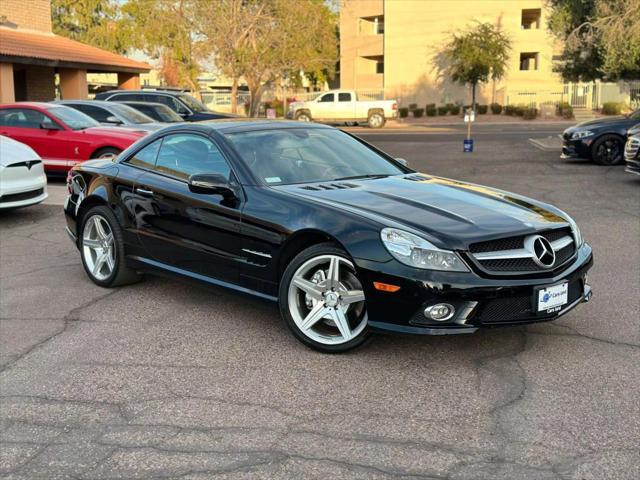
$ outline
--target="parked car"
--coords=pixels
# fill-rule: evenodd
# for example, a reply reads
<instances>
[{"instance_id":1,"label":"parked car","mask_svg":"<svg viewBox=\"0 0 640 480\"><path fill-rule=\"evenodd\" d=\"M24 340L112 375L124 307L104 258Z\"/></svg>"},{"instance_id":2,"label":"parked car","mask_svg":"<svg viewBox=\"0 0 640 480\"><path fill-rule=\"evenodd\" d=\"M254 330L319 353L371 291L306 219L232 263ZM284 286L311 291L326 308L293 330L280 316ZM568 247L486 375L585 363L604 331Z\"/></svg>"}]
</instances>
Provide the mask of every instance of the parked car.
<instances>
[{"instance_id":1,"label":"parked car","mask_svg":"<svg viewBox=\"0 0 640 480\"><path fill-rule=\"evenodd\" d=\"M129 106L120 103L95 100L64 100L55 102L75 109L89 116L101 124L108 126L117 126L133 128L148 131L156 131L168 125L156 121L152 118Z\"/></svg>"},{"instance_id":2,"label":"parked car","mask_svg":"<svg viewBox=\"0 0 640 480\"><path fill-rule=\"evenodd\" d=\"M45 175L42 161L38 154L29 146L4 136L0 136L0 209L9 209L33 205L41 202L47 198L47 180Z\"/></svg>"},{"instance_id":3,"label":"parked car","mask_svg":"<svg viewBox=\"0 0 640 480\"><path fill-rule=\"evenodd\" d=\"M250 120L174 126L152 134L123 152L115 164L98 160L75 166L68 178L70 195L65 205L67 230L78 248L86 273L93 282L107 288L140 280L139 271L163 272L249 293L279 304L281 315L295 336L308 346L326 352L344 351L362 344L373 330L415 334L457 334L474 332L480 328L555 320L592 296L586 275L592 264L592 248L583 240L577 225L567 214L552 206L511 193L416 172L377 149L337 129L323 125Z\"/></svg>"},{"instance_id":4,"label":"parked car","mask_svg":"<svg viewBox=\"0 0 640 480\"><path fill-rule=\"evenodd\" d=\"M627 135L628 135L624 154L626 165L625 171L639 175L640 175L640 123L628 130Z\"/></svg>"},{"instance_id":5,"label":"parked car","mask_svg":"<svg viewBox=\"0 0 640 480\"><path fill-rule=\"evenodd\" d=\"M623 162L623 154L626 135L628 129L640 121L640 108L629 115L621 116L600 118L581 123L565 130L562 135L563 143L561 158L580 158L591 159L600 165L615 165Z\"/></svg>"},{"instance_id":6,"label":"parked car","mask_svg":"<svg viewBox=\"0 0 640 480\"><path fill-rule=\"evenodd\" d=\"M109 127L101 127L99 123L88 116L72 108L50 103L21 102L0 105L0 135L7 136L28 145L41 156L46 173L66 172L75 164L93 158L113 157L146 134L146 131Z\"/></svg>"},{"instance_id":7,"label":"parked car","mask_svg":"<svg viewBox=\"0 0 640 480\"><path fill-rule=\"evenodd\" d=\"M165 124L174 123L183 123L184 119L164 104L148 102L150 103L142 102L126 101L124 102L118 102L118 104L123 104L135 109L158 122L161 122ZM109 102L114 104L117 102Z\"/></svg>"},{"instance_id":8,"label":"parked car","mask_svg":"<svg viewBox=\"0 0 640 480\"><path fill-rule=\"evenodd\" d=\"M384 126L387 119L396 118L398 113L396 100L359 100L356 91L348 90L334 90L318 95L314 100L299 102L291 102L286 117L301 121L314 121L330 123L367 122L370 128L380 128Z\"/></svg>"},{"instance_id":9,"label":"parked car","mask_svg":"<svg viewBox=\"0 0 640 480\"><path fill-rule=\"evenodd\" d=\"M210 111L204 104L187 93L181 92L158 90L114 90L112 91L98 93L95 97L96 100L102 100L116 102L131 102L129 101L160 103L166 105L182 117L184 121L191 122L235 117L232 115Z\"/></svg>"}]
</instances>

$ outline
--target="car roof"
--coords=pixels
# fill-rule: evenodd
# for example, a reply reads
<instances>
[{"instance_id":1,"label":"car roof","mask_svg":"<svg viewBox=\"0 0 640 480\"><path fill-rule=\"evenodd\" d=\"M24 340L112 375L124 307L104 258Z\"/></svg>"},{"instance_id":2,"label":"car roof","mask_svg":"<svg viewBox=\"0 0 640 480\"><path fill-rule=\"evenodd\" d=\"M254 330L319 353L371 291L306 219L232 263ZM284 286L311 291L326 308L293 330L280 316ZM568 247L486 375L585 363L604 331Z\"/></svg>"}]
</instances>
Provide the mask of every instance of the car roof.
<instances>
[{"instance_id":1,"label":"car roof","mask_svg":"<svg viewBox=\"0 0 640 480\"><path fill-rule=\"evenodd\" d=\"M55 104L44 102L40 102L26 101L24 102L17 102L5 104L0 105L0 108L18 108L22 107L38 109L49 109L61 106L59 104Z\"/></svg>"},{"instance_id":2,"label":"car roof","mask_svg":"<svg viewBox=\"0 0 640 480\"><path fill-rule=\"evenodd\" d=\"M109 107L113 106L113 102L104 101L102 100L80 99L70 99L68 100L59 100L51 103L59 104L63 105L72 103L79 104L96 105L100 106Z\"/></svg>"},{"instance_id":3,"label":"car roof","mask_svg":"<svg viewBox=\"0 0 640 480\"><path fill-rule=\"evenodd\" d=\"M163 104L156 102L131 101L127 100L126 101L118 102L127 105L138 105L142 106L161 107L171 110L169 107ZM106 102L105 100L105 103L115 103L113 102Z\"/></svg>"},{"instance_id":4,"label":"car roof","mask_svg":"<svg viewBox=\"0 0 640 480\"><path fill-rule=\"evenodd\" d=\"M111 94L122 93L126 93L141 94L139 93L148 94L167 94L171 95L188 94L188 92L172 90L145 90L141 89L139 90L111 90L99 93L99 95L103 96Z\"/></svg>"},{"instance_id":5,"label":"car roof","mask_svg":"<svg viewBox=\"0 0 640 480\"><path fill-rule=\"evenodd\" d=\"M285 120L276 120L260 118L231 118L227 119L219 119L179 124L165 128L161 132L166 133L175 130L194 129L203 132L210 132L214 131L223 134L246 132L251 131L272 130L295 129L305 128L308 129L334 129L331 126L313 123Z\"/></svg>"}]
</instances>

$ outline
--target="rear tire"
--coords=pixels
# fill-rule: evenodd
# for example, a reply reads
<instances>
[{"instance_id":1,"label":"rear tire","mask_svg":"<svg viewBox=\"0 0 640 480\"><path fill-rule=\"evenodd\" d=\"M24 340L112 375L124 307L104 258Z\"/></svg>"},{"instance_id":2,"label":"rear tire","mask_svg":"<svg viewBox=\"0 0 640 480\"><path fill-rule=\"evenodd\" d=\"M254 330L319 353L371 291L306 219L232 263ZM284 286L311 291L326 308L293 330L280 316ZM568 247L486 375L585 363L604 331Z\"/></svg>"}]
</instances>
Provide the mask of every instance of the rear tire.
<instances>
[{"instance_id":1,"label":"rear tire","mask_svg":"<svg viewBox=\"0 0 640 480\"><path fill-rule=\"evenodd\" d=\"M368 319L363 288L354 266L345 251L331 243L324 243L307 248L296 256L287 267L280 282L279 297L280 312L287 325L297 339L310 348L325 353L342 353L362 345L371 335L367 325Z\"/></svg>"},{"instance_id":2,"label":"rear tire","mask_svg":"<svg viewBox=\"0 0 640 480\"><path fill-rule=\"evenodd\" d=\"M593 161L601 165L611 166L622 163L624 152L624 142L618 135L604 135L595 141L591 149Z\"/></svg>"},{"instance_id":3,"label":"rear tire","mask_svg":"<svg viewBox=\"0 0 640 480\"><path fill-rule=\"evenodd\" d=\"M90 279L99 286L109 288L135 283L143 277L125 264L125 251L122 230L113 212L107 206L94 206L83 216L79 236L79 245L83 266Z\"/></svg>"},{"instance_id":4,"label":"rear tire","mask_svg":"<svg viewBox=\"0 0 640 480\"><path fill-rule=\"evenodd\" d=\"M368 126L371 128L381 128L385 126L386 120L383 114L379 112L373 112L369 114L368 119Z\"/></svg>"}]
</instances>

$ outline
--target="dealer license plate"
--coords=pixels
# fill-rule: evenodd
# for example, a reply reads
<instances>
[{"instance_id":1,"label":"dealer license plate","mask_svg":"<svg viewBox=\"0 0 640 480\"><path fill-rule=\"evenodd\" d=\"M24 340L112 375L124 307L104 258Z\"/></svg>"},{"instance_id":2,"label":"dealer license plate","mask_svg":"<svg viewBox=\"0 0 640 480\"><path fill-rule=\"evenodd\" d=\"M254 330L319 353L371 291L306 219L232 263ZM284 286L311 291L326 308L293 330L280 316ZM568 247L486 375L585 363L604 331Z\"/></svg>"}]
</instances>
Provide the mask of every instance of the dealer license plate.
<instances>
[{"instance_id":1,"label":"dealer license plate","mask_svg":"<svg viewBox=\"0 0 640 480\"><path fill-rule=\"evenodd\" d=\"M538 313L553 313L559 311L568 301L568 281L560 284L540 289L538 292L537 305L537 309Z\"/></svg>"}]
</instances>

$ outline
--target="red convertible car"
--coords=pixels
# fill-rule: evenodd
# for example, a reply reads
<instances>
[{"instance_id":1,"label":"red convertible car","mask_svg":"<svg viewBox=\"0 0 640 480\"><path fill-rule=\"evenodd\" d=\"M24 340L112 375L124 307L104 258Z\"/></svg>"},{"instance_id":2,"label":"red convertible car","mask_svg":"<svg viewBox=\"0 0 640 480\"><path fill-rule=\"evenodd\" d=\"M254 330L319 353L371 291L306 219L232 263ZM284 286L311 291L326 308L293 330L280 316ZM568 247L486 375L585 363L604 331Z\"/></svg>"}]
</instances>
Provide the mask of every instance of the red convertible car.
<instances>
[{"instance_id":1,"label":"red convertible car","mask_svg":"<svg viewBox=\"0 0 640 480\"><path fill-rule=\"evenodd\" d=\"M0 105L0 135L12 138L29 146L42 157L46 172L51 173L65 173L76 164L89 159L115 156L146 134L148 132L131 129L104 127L88 116L74 109L60 105L34 102L21 102Z\"/></svg>"}]
</instances>

